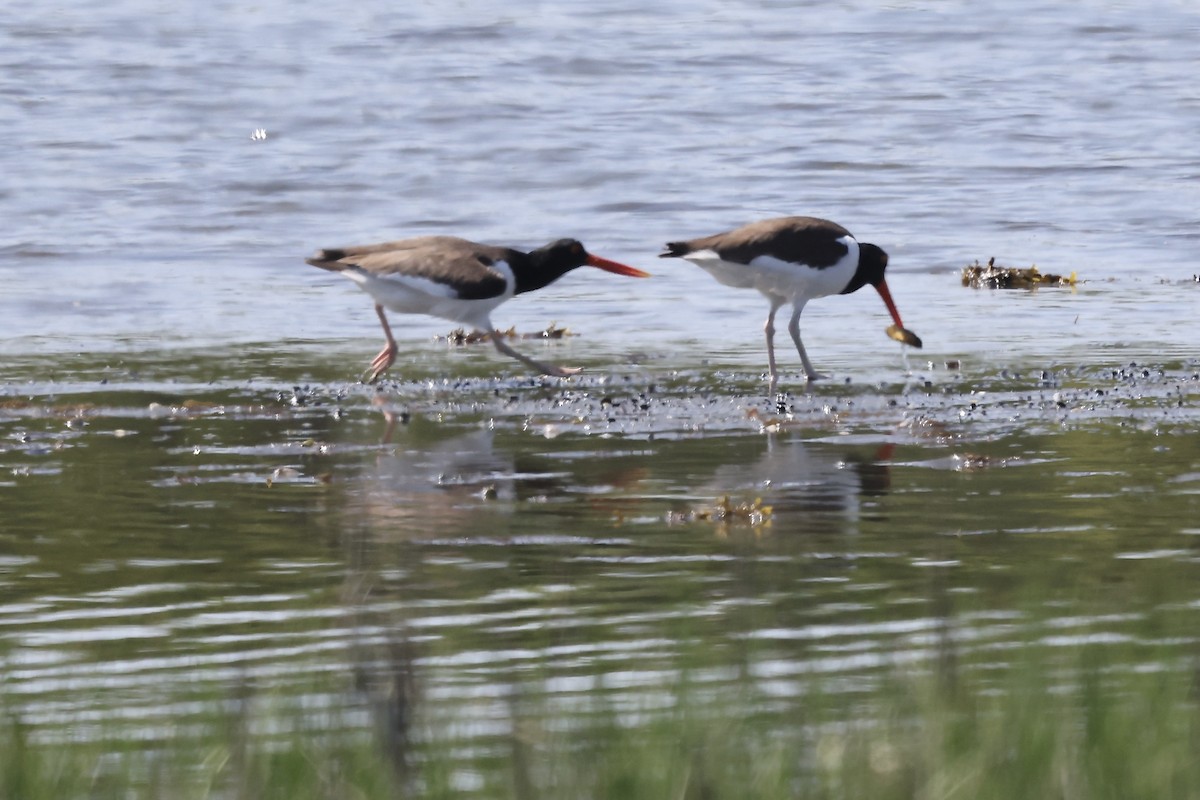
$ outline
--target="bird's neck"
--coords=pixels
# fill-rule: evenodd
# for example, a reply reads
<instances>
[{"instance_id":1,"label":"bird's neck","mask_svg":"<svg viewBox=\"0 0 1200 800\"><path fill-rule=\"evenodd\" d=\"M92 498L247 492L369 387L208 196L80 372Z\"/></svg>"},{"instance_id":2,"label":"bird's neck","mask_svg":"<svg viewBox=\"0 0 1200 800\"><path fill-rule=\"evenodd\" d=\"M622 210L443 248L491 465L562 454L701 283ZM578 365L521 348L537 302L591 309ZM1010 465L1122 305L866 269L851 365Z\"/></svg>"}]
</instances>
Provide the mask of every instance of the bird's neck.
<instances>
[{"instance_id":1,"label":"bird's neck","mask_svg":"<svg viewBox=\"0 0 1200 800\"><path fill-rule=\"evenodd\" d=\"M514 277L515 281L514 294L519 294L540 289L545 287L562 277L570 268L564 269L540 259L531 257L520 266L524 268L514 269Z\"/></svg>"},{"instance_id":2,"label":"bird's neck","mask_svg":"<svg viewBox=\"0 0 1200 800\"><path fill-rule=\"evenodd\" d=\"M867 271L860 265L856 272L846 287L839 294L849 294L854 292L868 284L869 280L867 275Z\"/></svg>"}]
</instances>

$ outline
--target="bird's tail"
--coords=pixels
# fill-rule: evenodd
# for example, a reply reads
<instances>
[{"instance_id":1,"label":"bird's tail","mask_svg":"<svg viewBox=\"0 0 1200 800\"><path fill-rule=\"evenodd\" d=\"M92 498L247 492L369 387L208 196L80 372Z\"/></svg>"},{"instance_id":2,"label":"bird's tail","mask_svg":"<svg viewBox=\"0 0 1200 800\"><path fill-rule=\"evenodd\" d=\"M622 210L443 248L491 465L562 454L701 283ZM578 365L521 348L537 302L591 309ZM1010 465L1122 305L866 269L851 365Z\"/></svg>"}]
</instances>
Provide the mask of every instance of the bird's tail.
<instances>
[{"instance_id":1,"label":"bird's tail","mask_svg":"<svg viewBox=\"0 0 1200 800\"><path fill-rule=\"evenodd\" d=\"M666 244L666 251L658 255L661 258L678 257L682 257L688 254L691 250L687 242L670 242Z\"/></svg>"},{"instance_id":2,"label":"bird's tail","mask_svg":"<svg viewBox=\"0 0 1200 800\"><path fill-rule=\"evenodd\" d=\"M346 254L344 250L340 249L322 249L317 251L310 257L306 259L306 263L326 270L338 272L348 269L351 265L340 262L340 259L345 258Z\"/></svg>"}]
</instances>

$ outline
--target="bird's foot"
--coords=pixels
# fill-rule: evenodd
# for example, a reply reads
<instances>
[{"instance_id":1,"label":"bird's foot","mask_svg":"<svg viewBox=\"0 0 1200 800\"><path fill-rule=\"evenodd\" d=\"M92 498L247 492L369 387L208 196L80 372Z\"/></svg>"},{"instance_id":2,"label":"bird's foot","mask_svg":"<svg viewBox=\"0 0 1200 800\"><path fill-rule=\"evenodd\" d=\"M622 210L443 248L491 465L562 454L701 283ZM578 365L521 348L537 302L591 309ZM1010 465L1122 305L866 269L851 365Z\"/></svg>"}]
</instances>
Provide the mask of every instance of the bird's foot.
<instances>
[{"instance_id":1,"label":"bird's foot","mask_svg":"<svg viewBox=\"0 0 1200 800\"><path fill-rule=\"evenodd\" d=\"M385 347L371 362L367 371L364 375L364 383L368 384L372 384L376 382L382 374L388 370L394 362L396 357L396 349L389 347Z\"/></svg>"},{"instance_id":2,"label":"bird's foot","mask_svg":"<svg viewBox=\"0 0 1200 800\"><path fill-rule=\"evenodd\" d=\"M805 378L806 384L811 384L816 381L821 380L828 380L833 376L813 371L805 373ZM778 374L769 374L768 379L768 392L773 395L778 391Z\"/></svg>"},{"instance_id":3,"label":"bird's foot","mask_svg":"<svg viewBox=\"0 0 1200 800\"><path fill-rule=\"evenodd\" d=\"M574 376L582 372L584 368L578 367L566 367L554 365L544 365L542 369L543 374L553 377L558 377L562 378Z\"/></svg>"}]
</instances>

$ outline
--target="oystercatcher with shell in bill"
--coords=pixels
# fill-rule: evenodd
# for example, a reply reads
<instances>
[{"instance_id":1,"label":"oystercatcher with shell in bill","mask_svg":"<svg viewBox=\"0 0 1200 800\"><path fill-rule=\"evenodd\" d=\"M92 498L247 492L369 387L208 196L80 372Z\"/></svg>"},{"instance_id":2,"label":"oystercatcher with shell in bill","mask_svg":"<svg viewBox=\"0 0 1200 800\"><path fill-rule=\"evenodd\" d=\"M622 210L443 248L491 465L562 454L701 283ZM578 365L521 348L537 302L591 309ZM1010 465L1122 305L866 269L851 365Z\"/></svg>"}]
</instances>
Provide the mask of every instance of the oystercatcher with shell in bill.
<instances>
[{"instance_id":1,"label":"oystercatcher with shell in bill","mask_svg":"<svg viewBox=\"0 0 1200 800\"><path fill-rule=\"evenodd\" d=\"M812 299L837 294L849 294L867 285L873 286L880 294L895 324L886 329L890 337L920 349L922 340L904 327L883 276L888 262L887 254L875 244L858 242L844 227L827 220L802 216L792 216L758 221L727 232L691 240L668 243L661 258L680 257L702 267L721 283L735 288L755 288L768 298L770 307L765 326L770 382L773 391L777 381L777 368L774 351L775 314L783 304L791 303L793 310L788 328L802 361L806 377L810 382L820 377L809 360L800 336L799 319L806 304Z\"/></svg>"},{"instance_id":2,"label":"oystercatcher with shell in bill","mask_svg":"<svg viewBox=\"0 0 1200 800\"><path fill-rule=\"evenodd\" d=\"M306 263L347 276L375 299L375 308L387 340L384 349L372 360L366 381L371 384L395 362L397 347L385 314L385 308L396 312L426 314L473 326L476 330L489 332L496 349L549 376L563 377L578 373L579 369L546 364L525 356L510 347L493 325L489 315L500 304L518 294L541 289L576 268L585 265L632 277L649 277L647 272L589 254L581 243L573 239L562 239L526 253L512 248L482 244L451 236L426 236L370 245L318 250Z\"/></svg>"}]
</instances>

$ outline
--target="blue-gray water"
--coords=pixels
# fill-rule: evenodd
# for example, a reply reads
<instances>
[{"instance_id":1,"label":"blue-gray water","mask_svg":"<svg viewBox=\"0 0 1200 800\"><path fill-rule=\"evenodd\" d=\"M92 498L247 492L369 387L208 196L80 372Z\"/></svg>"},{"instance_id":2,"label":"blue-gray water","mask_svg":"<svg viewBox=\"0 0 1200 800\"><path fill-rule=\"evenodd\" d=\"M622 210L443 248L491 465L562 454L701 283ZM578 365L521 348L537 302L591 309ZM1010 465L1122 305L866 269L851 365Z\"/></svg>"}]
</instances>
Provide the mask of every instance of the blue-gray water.
<instances>
[{"instance_id":1,"label":"blue-gray water","mask_svg":"<svg viewBox=\"0 0 1200 800\"><path fill-rule=\"evenodd\" d=\"M597 252L654 270L656 280L635 285L595 273L576 274L539 296L520 299L496 313L497 324L542 327L553 319L588 337L576 347L599 358L669 340L749 366L761 364L763 301L752 293L729 293L687 264L654 259L664 240L714 232L763 216L799 213L830 217L890 251L893 289L907 325L925 338L930 356L1019 352L1026 336L1044 349L1126 345L1149 352L1193 353L1200 190L1200 97L1193 71L1200 58L1200 14L1184 3L1121 4L819 3L361 3L335 8L323 3L196 4L177 10L135 2L19 4L0 22L0 272L0 345L5 355L138 347L147 342L214 344L296 339L370 356L379 334L365 295L300 260L314 248L435 232L529 247L563 235L576 235ZM880 331L888 322L877 297L862 295L811 304L804 325L817 365L844 372L862 357L894 368L897 348ZM962 291L948 275L962 265L994 256L1005 264L1080 275L1087 295L1022 306ZM444 331L444 323L399 320L405 339Z\"/></svg>"},{"instance_id":2,"label":"blue-gray water","mask_svg":"<svg viewBox=\"0 0 1200 800\"><path fill-rule=\"evenodd\" d=\"M946 574L970 660L986 661L1027 640L1114 641L1191 648L1194 637L1144 632L1148 620L1193 622L1195 525L1200 213L1200 15L1190 3L746 2L197 3L176 10L144 1L13 4L0 17L0 654L12 708L78 733L123 719L150 732L161 714L189 713L179 694L199 677L225 687L246 676L282 684L304 670L340 672L351 645L386 641L397 616L414 635L435 703L493 714L503 684L537 663L566 707L597 675L643 699L657 690L683 620L695 644L765 641L752 672L774 696L787 697L798 674L849 674L929 656L929 573ZM433 339L448 323L394 317L403 355L382 395L352 384L381 343L369 299L348 282L303 264L311 249L432 233L528 247L571 234L599 253L655 272L644 282L583 270L495 312L496 324L538 331L553 321L579 335L552 344L515 343L538 357L590 367L574 384L538 383L487 347L450 349ZM690 264L654 258L663 243L783 213L828 216L890 252L892 294L926 349L905 354L882 333L889 320L873 293L815 301L804 314L805 341L816 366L837 378L776 407L761 396L763 298L722 288ZM957 269L987 258L1079 277L1077 288L996 293L961 287ZM774 509L770 526L712 520L716 498L750 502L760 492ZM379 407L411 416L382 447ZM798 358L780 344L785 386L798 390ZM1118 570L1126 583L1114 594L1103 581Z\"/></svg>"}]
</instances>

